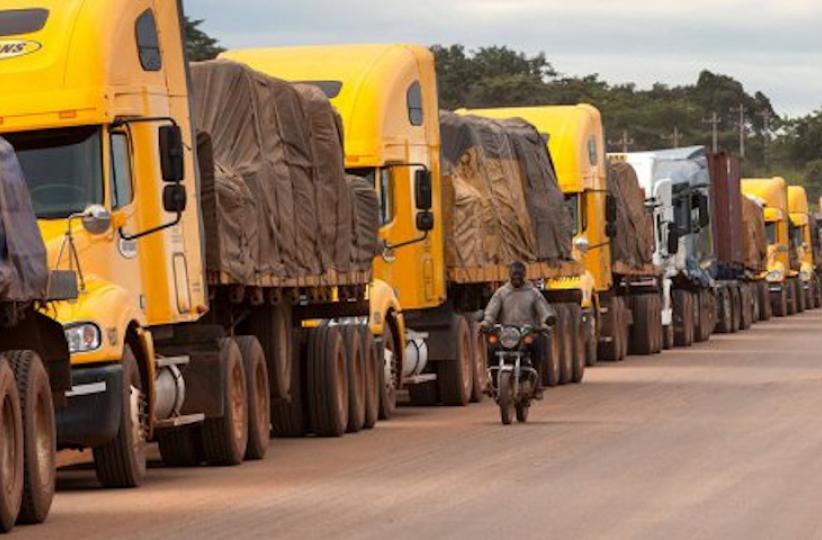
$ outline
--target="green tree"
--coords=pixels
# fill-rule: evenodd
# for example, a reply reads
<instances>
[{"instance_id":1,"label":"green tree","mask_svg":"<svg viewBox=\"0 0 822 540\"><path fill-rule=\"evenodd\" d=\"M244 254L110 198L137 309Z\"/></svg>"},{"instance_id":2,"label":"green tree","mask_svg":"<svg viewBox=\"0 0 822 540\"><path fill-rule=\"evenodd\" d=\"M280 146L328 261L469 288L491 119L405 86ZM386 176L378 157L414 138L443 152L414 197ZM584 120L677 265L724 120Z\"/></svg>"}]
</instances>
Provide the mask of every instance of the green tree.
<instances>
[{"instance_id":1,"label":"green tree","mask_svg":"<svg viewBox=\"0 0 822 540\"><path fill-rule=\"evenodd\" d=\"M204 31L200 27L204 21L203 19L192 20L187 17L185 19L185 34L187 55L190 61L202 61L216 58L222 52L226 50L220 45L218 40L210 36Z\"/></svg>"}]
</instances>

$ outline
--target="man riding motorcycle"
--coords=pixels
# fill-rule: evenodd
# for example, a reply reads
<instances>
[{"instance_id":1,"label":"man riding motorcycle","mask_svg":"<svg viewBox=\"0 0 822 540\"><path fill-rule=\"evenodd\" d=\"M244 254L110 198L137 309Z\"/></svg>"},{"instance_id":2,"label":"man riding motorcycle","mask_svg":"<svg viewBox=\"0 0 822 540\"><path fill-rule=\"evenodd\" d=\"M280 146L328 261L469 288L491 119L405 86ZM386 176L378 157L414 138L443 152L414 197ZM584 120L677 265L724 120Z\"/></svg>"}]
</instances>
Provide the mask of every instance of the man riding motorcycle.
<instances>
[{"instance_id":1,"label":"man riding motorcycle","mask_svg":"<svg viewBox=\"0 0 822 540\"><path fill-rule=\"evenodd\" d=\"M481 327L485 332L496 324L523 326L527 325L547 332L557 319L556 311L551 307L538 289L526 280L526 267L522 262L516 261L509 266L509 282L498 289L492 297L485 310ZM530 352L534 369L538 370L540 354L539 346L533 345ZM537 385L536 394L538 399L542 397L543 389L540 375Z\"/></svg>"}]
</instances>

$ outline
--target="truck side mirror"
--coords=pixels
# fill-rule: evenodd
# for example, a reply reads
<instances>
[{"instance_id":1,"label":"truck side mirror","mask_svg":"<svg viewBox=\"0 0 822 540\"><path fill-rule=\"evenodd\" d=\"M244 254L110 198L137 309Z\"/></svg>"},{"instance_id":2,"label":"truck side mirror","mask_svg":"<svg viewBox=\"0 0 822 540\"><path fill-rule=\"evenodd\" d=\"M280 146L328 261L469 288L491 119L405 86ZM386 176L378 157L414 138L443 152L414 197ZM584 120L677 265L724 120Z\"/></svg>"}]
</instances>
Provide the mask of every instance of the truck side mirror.
<instances>
[{"instance_id":1,"label":"truck side mirror","mask_svg":"<svg viewBox=\"0 0 822 540\"><path fill-rule=\"evenodd\" d=\"M667 251L670 256L675 255L679 250L679 241L681 236L678 228L673 224L669 224L668 228L667 245Z\"/></svg>"},{"instance_id":2,"label":"truck side mirror","mask_svg":"<svg viewBox=\"0 0 822 540\"><path fill-rule=\"evenodd\" d=\"M165 186L163 190L163 207L165 211L178 214L183 212L186 207L187 197L185 185L181 183L173 183Z\"/></svg>"},{"instance_id":3,"label":"truck side mirror","mask_svg":"<svg viewBox=\"0 0 822 540\"><path fill-rule=\"evenodd\" d=\"M159 147L161 162L161 167L163 180L167 182L181 182L184 178L184 157L182 135L179 126L173 125L164 125L159 128Z\"/></svg>"},{"instance_id":4,"label":"truck side mirror","mask_svg":"<svg viewBox=\"0 0 822 540\"><path fill-rule=\"evenodd\" d=\"M617 200L613 195L609 194L606 197L605 204L606 222L610 224L614 224L617 219L618 208L617 210Z\"/></svg>"},{"instance_id":5,"label":"truck side mirror","mask_svg":"<svg viewBox=\"0 0 822 540\"><path fill-rule=\"evenodd\" d=\"M426 232L431 231L434 227L434 214L428 210L424 210L417 213L416 220L416 226L419 231Z\"/></svg>"},{"instance_id":6,"label":"truck side mirror","mask_svg":"<svg viewBox=\"0 0 822 540\"><path fill-rule=\"evenodd\" d=\"M710 223L709 200L707 195L703 194L699 194L698 208L699 216L699 226L702 228L707 227Z\"/></svg>"},{"instance_id":7,"label":"truck side mirror","mask_svg":"<svg viewBox=\"0 0 822 540\"><path fill-rule=\"evenodd\" d=\"M430 170L426 169L416 169L414 177L416 209L426 211L432 209L432 179Z\"/></svg>"}]
</instances>

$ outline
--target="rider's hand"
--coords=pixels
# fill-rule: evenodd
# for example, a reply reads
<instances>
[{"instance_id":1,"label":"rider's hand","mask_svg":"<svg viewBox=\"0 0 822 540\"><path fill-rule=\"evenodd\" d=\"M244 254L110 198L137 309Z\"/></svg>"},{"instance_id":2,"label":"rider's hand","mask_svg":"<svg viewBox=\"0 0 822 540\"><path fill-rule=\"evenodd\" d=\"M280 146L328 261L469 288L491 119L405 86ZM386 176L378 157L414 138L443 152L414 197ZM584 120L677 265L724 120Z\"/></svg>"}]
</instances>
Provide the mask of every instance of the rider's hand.
<instances>
[{"instance_id":1,"label":"rider's hand","mask_svg":"<svg viewBox=\"0 0 822 540\"><path fill-rule=\"evenodd\" d=\"M554 314L550 314L545 320L543 326L545 327L549 327L549 328L556 325L557 321L557 316Z\"/></svg>"},{"instance_id":2,"label":"rider's hand","mask_svg":"<svg viewBox=\"0 0 822 540\"><path fill-rule=\"evenodd\" d=\"M481 333L485 333L489 332L492 327L491 323L488 322L483 320L480 324L479 326L479 330Z\"/></svg>"}]
</instances>

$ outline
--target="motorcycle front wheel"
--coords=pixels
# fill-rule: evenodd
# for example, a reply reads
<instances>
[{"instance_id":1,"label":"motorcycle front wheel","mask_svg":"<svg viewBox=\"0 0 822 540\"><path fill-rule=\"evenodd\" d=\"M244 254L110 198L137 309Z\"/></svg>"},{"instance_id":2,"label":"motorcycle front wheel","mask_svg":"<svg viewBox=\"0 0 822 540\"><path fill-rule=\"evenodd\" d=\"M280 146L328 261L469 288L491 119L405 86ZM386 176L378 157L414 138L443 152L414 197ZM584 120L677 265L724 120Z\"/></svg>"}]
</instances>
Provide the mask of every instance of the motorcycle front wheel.
<instances>
[{"instance_id":1,"label":"motorcycle front wheel","mask_svg":"<svg viewBox=\"0 0 822 540\"><path fill-rule=\"evenodd\" d=\"M523 423L527 422L529 412L530 408L530 403L523 402L516 404L516 417L518 422Z\"/></svg>"},{"instance_id":2,"label":"motorcycle front wheel","mask_svg":"<svg viewBox=\"0 0 822 540\"><path fill-rule=\"evenodd\" d=\"M499 373L498 384L498 402L502 424L507 425L511 424L512 420L514 406L513 391L513 380L511 371L503 371Z\"/></svg>"}]
</instances>

